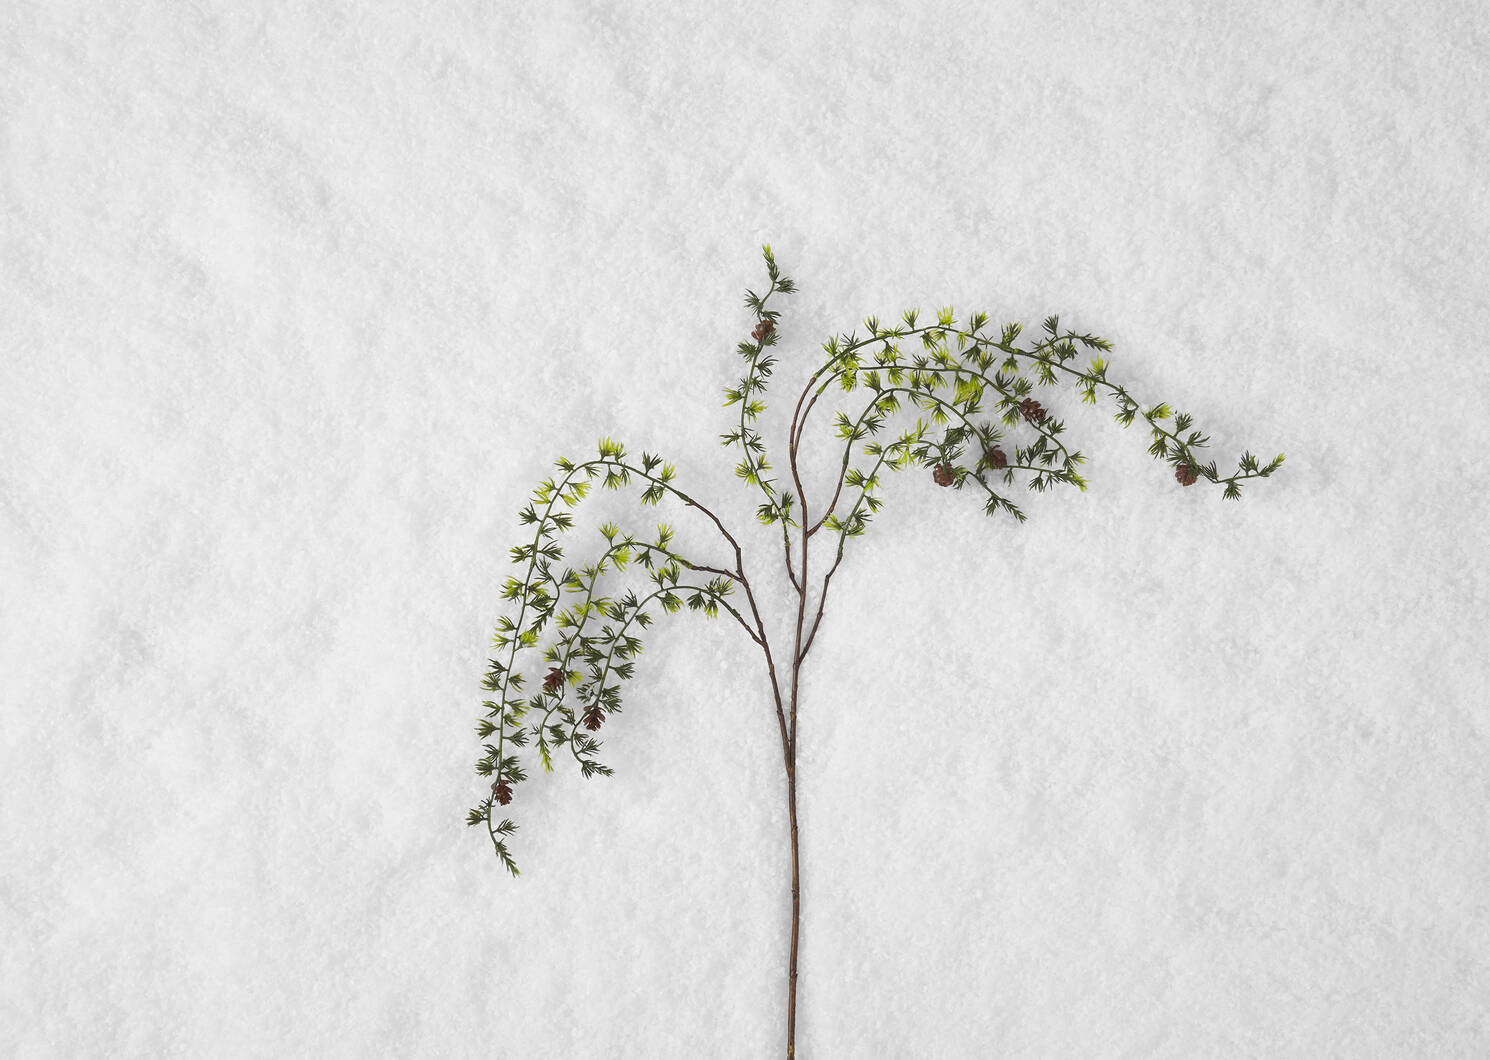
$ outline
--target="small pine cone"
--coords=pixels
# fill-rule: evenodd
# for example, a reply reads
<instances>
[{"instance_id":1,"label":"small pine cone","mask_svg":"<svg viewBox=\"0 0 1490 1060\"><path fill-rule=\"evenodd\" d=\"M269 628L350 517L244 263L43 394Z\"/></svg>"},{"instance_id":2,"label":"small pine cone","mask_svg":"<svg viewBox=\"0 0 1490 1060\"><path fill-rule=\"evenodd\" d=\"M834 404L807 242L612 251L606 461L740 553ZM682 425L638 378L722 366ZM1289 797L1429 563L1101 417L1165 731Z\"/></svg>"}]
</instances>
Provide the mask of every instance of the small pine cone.
<instances>
[{"instance_id":1,"label":"small pine cone","mask_svg":"<svg viewBox=\"0 0 1490 1060\"><path fill-rule=\"evenodd\" d=\"M1041 422L1046 418L1046 412L1038 401L1032 398L1027 398L1020 404L1020 410L1027 421L1036 423Z\"/></svg>"},{"instance_id":2,"label":"small pine cone","mask_svg":"<svg viewBox=\"0 0 1490 1060\"><path fill-rule=\"evenodd\" d=\"M946 487L952 485L955 480L955 473L951 465L943 463L936 465L933 475L934 481L940 486Z\"/></svg>"},{"instance_id":3,"label":"small pine cone","mask_svg":"<svg viewBox=\"0 0 1490 1060\"><path fill-rule=\"evenodd\" d=\"M1189 486L1193 484L1197 481L1197 474L1194 468L1187 463L1179 463L1176 469L1176 479L1182 486Z\"/></svg>"},{"instance_id":4,"label":"small pine cone","mask_svg":"<svg viewBox=\"0 0 1490 1060\"><path fill-rule=\"evenodd\" d=\"M775 326L773 321L769 319L764 319L760 321L752 332L752 338L758 343L771 334L774 330Z\"/></svg>"},{"instance_id":5,"label":"small pine cone","mask_svg":"<svg viewBox=\"0 0 1490 1060\"><path fill-rule=\"evenodd\" d=\"M558 691L562 686L564 679L564 675L562 669L558 667L553 667L549 671L543 682L543 690L547 693L552 693Z\"/></svg>"},{"instance_id":6,"label":"small pine cone","mask_svg":"<svg viewBox=\"0 0 1490 1060\"><path fill-rule=\"evenodd\" d=\"M996 469L1004 469L1007 465L1007 455L999 448L996 447L985 450L984 457L989 466Z\"/></svg>"},{"instance_id":7,"label":"small pine cone","mask_svg":"<svg viewBox=\"0 0 1490 1060\"><path fill-rule=\"evenodd\" d=\"M584 712L582 716L585 727L591 731L595 731L599 729L603 723L604 717L599 704L591 704Z\"/></svg>"},{"instance_id":8,"label":"small pine cone","mask_svg":"<svg viewBox=\"0 0 1490 1060\"><path fill-rule=\"evenodd\" d=\"M512 800L512 790L510 784L504 780L499 780L492 785L492 789L495 800L502 805L508 805Z\"/></svg>"}]
</instances>

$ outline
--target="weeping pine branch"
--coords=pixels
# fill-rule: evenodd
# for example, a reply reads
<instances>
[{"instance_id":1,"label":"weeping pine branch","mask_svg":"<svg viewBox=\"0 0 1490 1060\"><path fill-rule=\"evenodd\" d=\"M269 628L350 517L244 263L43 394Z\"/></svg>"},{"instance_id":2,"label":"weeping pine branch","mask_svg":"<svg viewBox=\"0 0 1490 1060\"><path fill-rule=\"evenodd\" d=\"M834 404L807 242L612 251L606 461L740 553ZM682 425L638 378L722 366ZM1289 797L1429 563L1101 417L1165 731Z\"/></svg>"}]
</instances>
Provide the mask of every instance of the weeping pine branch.
<instances>
[{"instance_id":1,"label":"weeping pine branch","mask_svg":"<svg viewBox=\"0 0 1490 1060\"><path fill-rule=\"evenodd\" d=\"M467 812L467 825L485 827L499 864L515 877L520 872L508 846L518 826L495 811L512 803L528 777L521 752L531 749L545 773L565 749L584 778L614 774L597 756L603 744L593 735L623 709L622 684L633 679L645 632L658 618L688 611L712 620L726 613L762 653L781 740L790 831L792 922L786 1022L787 1056L794 1056L801 871L796 818L796 748L800 673L824 617L831 582L850 547L882 509L887 474L927 467L936 486L976 493L986 516L1007 515L1020 525L1028 518L1014 490L1041 493L1066 485L1085 492L1084 454L1067 443L1066 424L1048 413L1036 390L1070 384L1084 405L1110 399L1115 420L1126 429L1141 418L1149 433L1149 452L1183 489L1204 480L1226 500L1239 500L1244 481L1270 477L1285 461L1281 453L1265 464L1248 449L1226 476L1202 452L1210 443L1191 415L1162 402L1145 405L1107 376L1111 343L1095 335L1061 328L1058 316L1047 316L1036 338L1024 340L1018 321L990 330L988 315L976 312L959 325L951 306L920 326L915 308L888 326L872 315L859 331L832 337L797 400L785 444L791 489L778 485L765 440L757 428L776 362L780 314L770 300L797 289L778 269L769 245L762 248L770 283L764 294L747 291L745 302L755 321L749 339L736 345L745 373L724 389L724 408L736 410L720 444L739 451L735 474L754 495L756 522L780 528L783 560L797 608L795 641L782 669L761 620L754 584L745 569L738 540L713 509L679 487L677 466L647 451L634 460L622 443L603 436L587 460L558 459L518 515L533 535L508 551L520 574L506 578L501 595L515 613L498 618L482 689L490 695L475 729L483 751L475 772L491 781L490 794ZM604 545L588 562L563 566L576 511L597 486L606 491L635 490L641 507L669 504L710 530L721 556L687 557L674 548L674 528L663 522L645 539L608 521L597 528ZM836 482L827 500L810 509L800 474L805 428L820 398L830 391L851 400L850 409L834 411ZM827 568L813 581L809 556L818 533L826 533Z\"/></svg>"}]
</instances>

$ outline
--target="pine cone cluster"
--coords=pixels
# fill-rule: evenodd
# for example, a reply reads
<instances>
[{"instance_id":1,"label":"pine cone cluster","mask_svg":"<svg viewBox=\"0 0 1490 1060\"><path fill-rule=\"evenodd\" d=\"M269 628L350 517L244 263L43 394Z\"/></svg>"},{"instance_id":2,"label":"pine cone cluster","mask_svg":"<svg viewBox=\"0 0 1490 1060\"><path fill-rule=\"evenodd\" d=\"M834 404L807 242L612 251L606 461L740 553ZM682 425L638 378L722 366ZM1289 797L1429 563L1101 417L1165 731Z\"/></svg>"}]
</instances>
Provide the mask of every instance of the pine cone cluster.
<instances>
[{"instance_id":1,"label":"pine cone cluster","mask_svg":"<svg viewBox=\"0 0 1490 1060\"><path fill-rule=\"evenodd\" d=\"M1195 483L1198 477L1197 473L1193 467L1187 463L1181 463L1177 465L1176 472L1176 480L1183 486L1189 486Z\"/></svg>"},{"instance_id":2,"label":"pine cone cluster","mask_svg":"<svg viewBox=\"0 0 1490 1060\"><path fill-rule=\"evenodd\" d=\"M599 729L604 720L604 716L598 703L590 705L584 712L582 716L583 722L586 728L591 731L595 731Z\"/></svg>"},{"instance_id":3,"label":"pine cone cluster","mask_svg":"<svg viewBox=\"0 0 1490 1060\"><path fill-rule=\"evenodd\" d=\"M1046 417L1046 413L1041 404L1033 398L1026 398L1020 405L1020 410L1027 421L1037 423L1042 422Z\"/></svg>"},{"instance_id":4,"label":"pine cone cluster","mask_svg":"<svg viewBox=\"0 0 1490 1060\"><path fill-rule=\"evenodd\" d=\"M494 798L500 805L508 805L512 800L512 790L510 784L504 780L500 780L493 783L492 788Z\"/></svg>"},{"instance_id":5,"label":"pine cone cluster","mask_svg":"<svg viewBox=\"0 0 1490 1060\"><path fill-rule=\"evenodd\" d=\"M997 469L1004 469L1007 465L1007 457L1001 448L993 447L984 451L984 458L990 467Z\"/></svg>"},{"instance_id":6,"label":"pine cone cluster","mask_svg":"<svg viewBox=\"0 0 1490 1060\"><path fill-rule=\"evenodd\" d=\"M936 484L944 487L951 486L955 480L955 473L951 465L943 463L935 466L933 477Z\"/></svg>"},{"instance_id":7,"label":"pine cone cluster","mask_svg":"<svg viewBox=\"0 0 1490 1060\"><path fill-rule=\"evenodd\" d=\"M774 331L775 328L774 321L768 318L760 321L756 327L751 333L753 340L759 343Z\"/></svg>"},{"instance_id":8,"label":"pine cone cluster","mask_svg":"<svg viewBox=\"0 0 1490 1060\"><path fill-rule=\"evenodd\" d=\"M547 693L552 693L558 691L561 687L564 681L564 673L560 667L552 667L545 678L543 684L543 690Z\"/></svg>"}]
</instances>

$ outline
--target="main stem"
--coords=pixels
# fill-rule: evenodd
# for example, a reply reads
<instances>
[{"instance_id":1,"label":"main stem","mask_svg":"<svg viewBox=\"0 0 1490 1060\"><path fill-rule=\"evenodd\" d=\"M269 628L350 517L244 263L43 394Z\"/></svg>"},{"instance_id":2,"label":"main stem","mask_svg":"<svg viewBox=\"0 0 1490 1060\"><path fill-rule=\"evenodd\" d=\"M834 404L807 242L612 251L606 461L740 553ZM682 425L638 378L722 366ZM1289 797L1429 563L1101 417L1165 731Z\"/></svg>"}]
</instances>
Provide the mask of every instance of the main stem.
<instances>
[{"instance_id":1,"label":"main stem","mask_svg":"<svg viewBox=\"0 0 1490 1060\"><path fill-rule=\"evenodd\" d=\"M800 889L798 843L798 828L796 814L796 794L794 772L794 746L789 752L790 757L787 768L788 805L791 837L792 881L792 931L789 964L789 984L787 1046L787 1058L794 1058L795 1017L800 916Z\"/></svg>"},{"instance_id":2,"label":"main stem","mask_svg":"<svg viewBox=\"0 0 1490 1060\"><path fill-rule=\"evenodd\" d=\"M808 543L809 534L804 503L800 555L800 576L798 580L799 605L792 665L792 680L790 702L790 732L784 748L786 761L788 805L791 839L792 869L792 935L789 962L789 982L787 1048L788 1060L794 1059L797 971L800 930L800 872L795 775L797 723L797 711L799 699L799 678L802 661L803 631L807 603ZM793 450L792 461L795 476L795 454Z\"/></svg>"}]
</instances>

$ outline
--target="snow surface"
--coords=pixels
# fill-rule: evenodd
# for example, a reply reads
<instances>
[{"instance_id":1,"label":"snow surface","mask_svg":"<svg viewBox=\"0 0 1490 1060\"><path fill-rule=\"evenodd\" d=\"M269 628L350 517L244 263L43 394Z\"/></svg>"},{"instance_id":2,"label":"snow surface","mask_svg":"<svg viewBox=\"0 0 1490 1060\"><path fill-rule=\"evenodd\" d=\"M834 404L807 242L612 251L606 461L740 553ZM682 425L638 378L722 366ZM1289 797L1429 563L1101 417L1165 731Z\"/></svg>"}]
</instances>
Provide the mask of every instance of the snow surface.
<instances>
[{"instance_id":1,"label":"snow surface","mask_svg":"<svg viewBox=\"0 0 1490 1060\"><path fill-rule=\"evenodd\" d=\"M782 1054L789 876L781 752L761 656L734 625L685 613L655 624L601 756L617 776L583 781L569 762L517 789L514 880L463 815L484 796L474 729L518 511L557 456L588 457L602 433L676 461L680 482L739 526L779 652L793 616L778 551L719 439L767 243L801 292L784 297L767 433L780 469L786 412L831 336L948 304L1035 329L1046 314L1113 341L1111 379L1194 414L1224 474L1244 448L1288 463L1231 504L1208 482L1183 490L1145 451L1148 435L1051 388L1040 395L1088 459L1089 490L1028 495L1023 527L911 470L885 484L886 509L844 559L804 679L799 756L804 899L798 1042L801 1057L1483 1057L1490 1054L1490 745L1485 483L1490 16L1478 2L801 3L785 7L572 3L116 3L11 0L0 12L0 694L4 703L0 827L0 1054L9 1057L762 1057ZM698 513L626 499L581 508L567 559L593 559L607 510L644 535L663 517L700 562L727 559ZM820 506L835 468L831 408L858 409L857 393L813 413L808 498Z\"/></svg>"}]
</instances>

